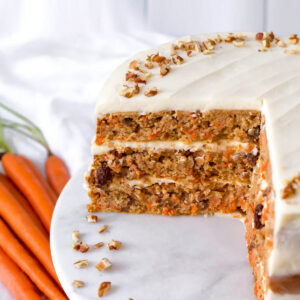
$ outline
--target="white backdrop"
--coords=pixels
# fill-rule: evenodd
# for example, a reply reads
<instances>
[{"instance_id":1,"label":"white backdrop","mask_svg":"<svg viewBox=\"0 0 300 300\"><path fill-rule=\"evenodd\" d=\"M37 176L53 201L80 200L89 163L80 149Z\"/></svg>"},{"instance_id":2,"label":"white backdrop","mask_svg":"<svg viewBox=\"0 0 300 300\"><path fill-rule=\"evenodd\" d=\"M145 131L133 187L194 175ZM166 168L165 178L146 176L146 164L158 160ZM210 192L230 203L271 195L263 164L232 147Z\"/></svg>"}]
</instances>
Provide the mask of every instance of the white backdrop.
<instances>
[{"instance_id":1,"label":"white backdrop","mask_svg":"<svg viewBox=\"0 0 300 300\"><path fill-rule=\"evenodd\" d=\"M20 32L23 38L44 35L57 37L66 35L89 34L109 34L117 32L131 34L137 31L153 31L178 36L209 31L260 30L273 30L279 33L288 33L300 31L300 4L298 0L176 0L0 0L0 37L7 37Z\"/></svg>"},{"instance_id":2,"label":"white backdrop","mask_svg":"<svg viewBox=\"0 0 300 300\"><path fill-rule=\"evenodd\" d=\"M64 158L73 174L89 157L90 142L94 133L93 107L102 84L112 71L122 60L138 51L183 35L213 31L237 31L241 30L258 31L273 30L277 33L283 34L300 32L300 0L141 0L0 0L0 100L20 111L37 123L43 130L54 152ZM43 171L43 164L46 154L43 149L13 133L5 136L16 151L30 157ZM0 300L12 299L0 282Z\"/></svg>"}]
</instances>

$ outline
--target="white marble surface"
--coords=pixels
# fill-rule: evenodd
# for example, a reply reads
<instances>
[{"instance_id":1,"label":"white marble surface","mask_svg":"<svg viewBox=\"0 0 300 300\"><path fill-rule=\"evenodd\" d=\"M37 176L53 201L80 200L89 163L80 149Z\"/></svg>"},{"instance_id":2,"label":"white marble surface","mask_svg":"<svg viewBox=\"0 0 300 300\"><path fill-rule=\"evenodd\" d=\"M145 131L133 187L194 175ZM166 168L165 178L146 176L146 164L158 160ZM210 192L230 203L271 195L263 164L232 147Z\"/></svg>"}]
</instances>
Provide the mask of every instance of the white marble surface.
<instances>
[{"instance_id":1,"label":"white marble surface","mask_svg":"<svg viewBox=\"0 0 300 300\"><path fill-rule=\"evenodd\" d=\"M213 300L219 299L226 300L254 300L252 273L247 260L247 253L244 238L244 229L242 223L234 219L223 217L172 217L139 215L98 213L99 222L95 224L88 224L85 219L87 214L85 207L89 200L86 192L82 186L84 173L87 167L83 167L71 180L63 192L59 200L54 213L51 231L51 249L54 263L57 273L62 285L70 299L97 299L97 291L99 284L103 281L112 281L112 287L105 299L126 300L131 297L135 300L164 300L168 299L177 300L194 300L198 299ZM123 247L118 251L110 251L105 247L98 249L92 249L84 254L74 251L71 246L72 242L71 233L76 229L82 233L82 240L91 245L97 242L115 239L123 242ZM112 268L108 271L100 272L95 268L96 263L103 257L109 258L113 264ZM73 266L74 262L81 259L89 259L90 265L85 269L77 269ZM71 284L73 280L82 280L86 283L85 287L78 289L73 288ZM109 230L102 234L98 234L98 228L103 224L109 225Z\"/></svg>"}]
</instances>

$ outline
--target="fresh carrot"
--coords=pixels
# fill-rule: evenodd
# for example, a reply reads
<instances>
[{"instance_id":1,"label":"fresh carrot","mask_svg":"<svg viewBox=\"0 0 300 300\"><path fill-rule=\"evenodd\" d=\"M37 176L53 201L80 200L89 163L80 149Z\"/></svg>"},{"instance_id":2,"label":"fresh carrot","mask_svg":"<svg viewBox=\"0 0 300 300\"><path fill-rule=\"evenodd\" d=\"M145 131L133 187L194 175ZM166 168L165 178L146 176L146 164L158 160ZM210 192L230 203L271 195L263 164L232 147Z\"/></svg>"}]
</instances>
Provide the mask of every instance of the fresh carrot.
<instances>
[{"instance_id":1,"label":"fresh carrot","mask_svg":"<svg viewBox=\"0 0 300 300\"><path fill-rule=\"evenodd\" d=\"M37 178L38 178L40 182L43 186L51 198L54 204L55 204L58 198L56 194L52 188L50 186L48 182L47 182L42 174L33 162L24 156L19 155L20 159L24 161L24 163L28 165L28 166L32 171L36 177Z\"/></svg>"},{"instance_id":2,"label":"fresh carrot","mask_svg":"<svg viewBox=\"0 0 300 300\"><path fill-rule=\"evenodd\" d=\"M6 255L4 251L0 247L0 268L1 270L0 275L0 279L6 286L15 297L19 300L42 300L42 297L40 296L32 283L10 258Z\"/></svg>"},{"instance_id":3,"label":"fresh carrot","mask_svg":"<svg viewBox=\"0 0 300 300\"><path fill-rule=\"evenodd\" d=\"M5 171L8 176L15 184L23 194L24 194L31 204L36 213L47 230L50 231L51 220L54 208L54 204L52 199L48 192L32 170L24 161L22 157L18 155L10 153L5 153L2 158L2 164Z\"/></svg>"},{"instance_id":4,"label":"fresh carrot","mask_svg":"<svg viewBox=\"0 0 300 300\"><path fill-rule=\"evenodd\" d=\"M50 155L47 159L45 165L45 167L47 178L51 186L54 190L55 191L57 196L59 196L64 187L70 178L70 175L67 167L63 160L58 157L54 155Z\"/></svg>"},{"instance_id":5,"label":"fresh carrot","mask_svg":"<svg viewBox=\"0 0 300 300\"><path fill-rule=\"evenodd\" d=\"M0 219L0 246L6 253L23 271L42 292L51 299L67 299L51 279L35 258L26 250L16 238L4 222Z\"/></svg>"},{"instance_id":6,"label":"fresh carrot","mask_svg":"<svg viewBox=\"0 0 300 300\"><path fill-rule=\"evenodd\" d=\"M38 218L37 217L32 208L28 202L23 196L17 189L14 185L6 175L0 173L0 182L7 187L16 199L22 206L30 216L33 221L38 228L42 231L44 232L45 236L48 236L48 233L46 233L45 229Z\"/></svg>"},{"instance_id":7,"label":"fresh carrot","mask_svg":"<svg viewBox=\"0 0 300 300\"><path fill-rule=\"evenodd\" d=\"M46 162L46 173L50 184L54 190L56 195L58 197L63 188L69 179L70 177L68 170L64 162L58 157L53 154L41 129L28 118L7 106L1 103L0 104L0 108L5 110L19 119L21 122L17 122L6 119L0 118L0 124L1 129L6 128L13 130L35 141L41 145L45 148L48 154L48 158ZM3 138L2 130L0 130L0 145L7 154L12 152L9 146L5 142ZM35 168L38 172L36 174L43 184L48 191L50 189L44 184L46 183L39 171ZM51 190L47 192L51 195ZM57 198L56 196L54 204L56 202Z\"/></svg>"},{"instance_id":8,"label":"fresh carrot","mask_svg":"<svg viewBox=\"0 0 300 300\"><path fill-rule=\"evenodd\" d=\"M59 285L59 281L56 275L53 264L51 258L49 239L35 224L31 217L26 210L18 201L18 200L5 184L0 181L0 215L10 227L38 259L49 273L56 281Z\"/></svg>"}]
</instances>

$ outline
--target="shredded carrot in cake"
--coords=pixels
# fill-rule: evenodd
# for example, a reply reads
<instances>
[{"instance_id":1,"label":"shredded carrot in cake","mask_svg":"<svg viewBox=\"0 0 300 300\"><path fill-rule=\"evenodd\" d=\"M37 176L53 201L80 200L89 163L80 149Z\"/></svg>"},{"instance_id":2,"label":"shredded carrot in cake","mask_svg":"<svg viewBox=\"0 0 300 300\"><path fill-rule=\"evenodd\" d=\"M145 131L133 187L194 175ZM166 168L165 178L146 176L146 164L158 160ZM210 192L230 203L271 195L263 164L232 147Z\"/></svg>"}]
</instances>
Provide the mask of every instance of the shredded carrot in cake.
<instances>
[{"instance_id":1,"label":"shredded carrot in cake","mask_svg":"<svg viewBox=\"0 0 300 300\"><path fill-rule=\"evenodd\" d=\"M97 136L95 142L96 144L100 146L101 145L104 143L103 138L101 136Z\"/></svg>"},{"instance_id":2,"label":"shredded carrot in cake","mask_svg":"<svg viewBox=\"0 0 300 300\"><path fill-rule=\"evenodd\" d=\"M261 167L261 172L264 172L267 168L269 163L269 159L267 159Z\"/></svg>"}]
</instances>

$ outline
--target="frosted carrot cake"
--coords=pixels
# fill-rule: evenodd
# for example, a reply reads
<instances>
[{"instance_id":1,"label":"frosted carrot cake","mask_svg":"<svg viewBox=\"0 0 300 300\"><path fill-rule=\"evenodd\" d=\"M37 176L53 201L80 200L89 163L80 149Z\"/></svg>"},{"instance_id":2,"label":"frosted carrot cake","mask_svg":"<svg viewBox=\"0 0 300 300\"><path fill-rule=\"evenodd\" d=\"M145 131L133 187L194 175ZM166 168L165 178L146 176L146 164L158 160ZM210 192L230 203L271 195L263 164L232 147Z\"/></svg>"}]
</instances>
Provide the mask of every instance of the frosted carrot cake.
<instances>
[{"instance_id":1,"label":"frosted carrot cake","mask_svg":"<svg viewBox=\"0 0 300 300\"><path fill-rule=\"evenodd\" d=\"M300 176L300 49L298 36L278 37L271 33L231 33L190 36L138 54L120 66L105 84L96 108L97 124L96 136L92 148L94 159L87 178L91 202L87 208L91 211L162 214L167 216L224 213L239 213L245 225L247 245L255 282L254 289L257 299L300 300L300 196L299 192Z\"/></svg>"}]
</instances>

